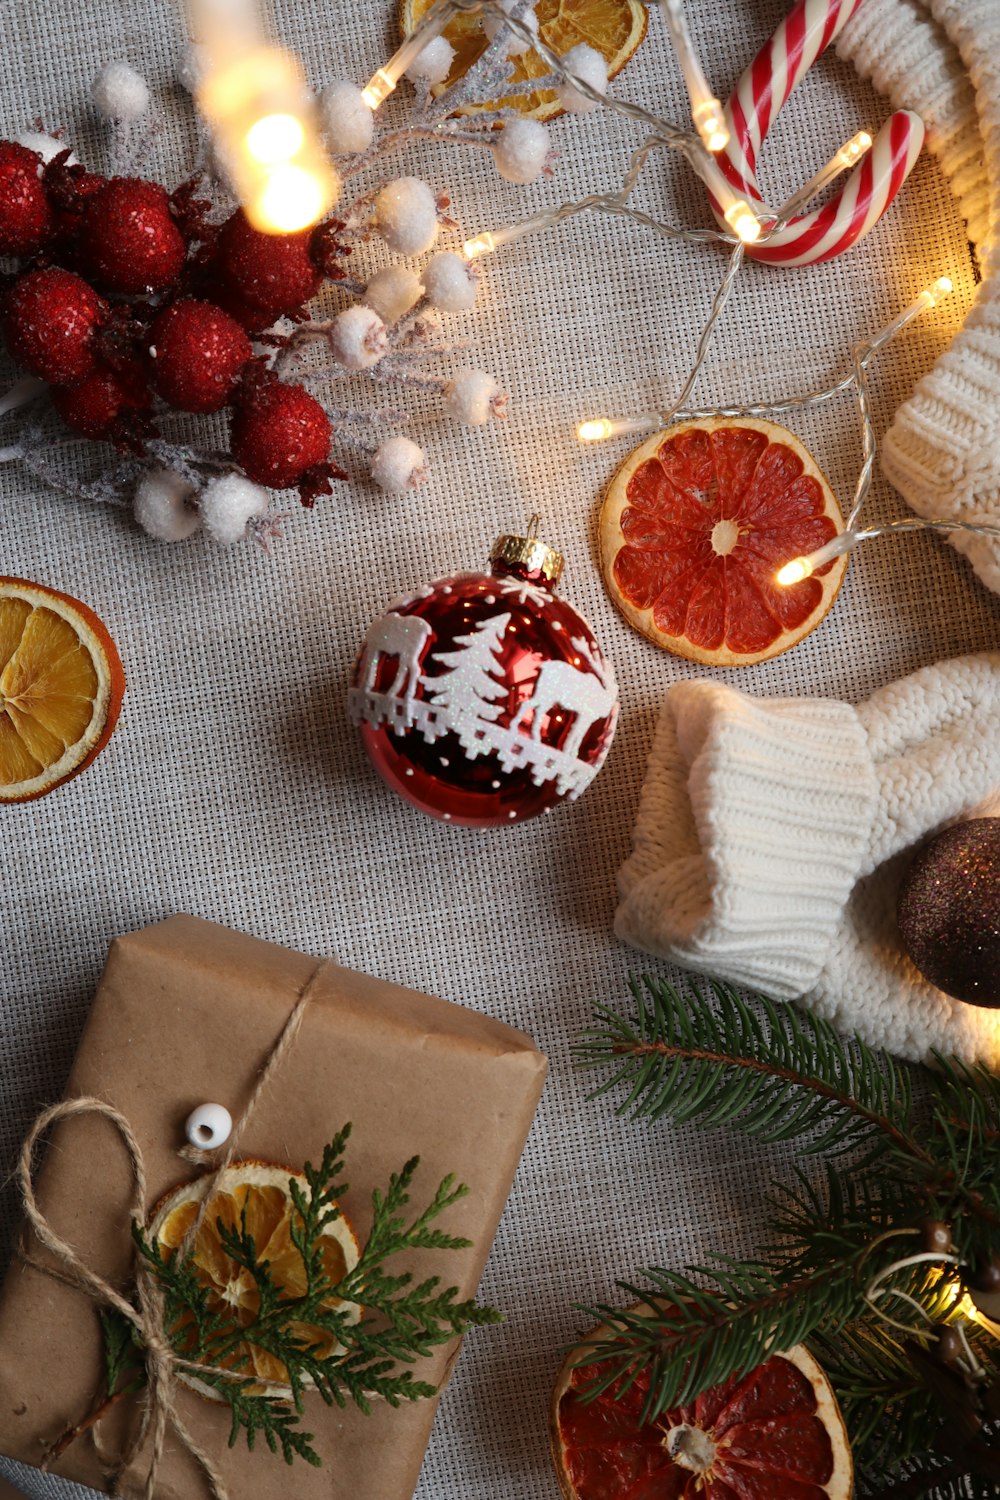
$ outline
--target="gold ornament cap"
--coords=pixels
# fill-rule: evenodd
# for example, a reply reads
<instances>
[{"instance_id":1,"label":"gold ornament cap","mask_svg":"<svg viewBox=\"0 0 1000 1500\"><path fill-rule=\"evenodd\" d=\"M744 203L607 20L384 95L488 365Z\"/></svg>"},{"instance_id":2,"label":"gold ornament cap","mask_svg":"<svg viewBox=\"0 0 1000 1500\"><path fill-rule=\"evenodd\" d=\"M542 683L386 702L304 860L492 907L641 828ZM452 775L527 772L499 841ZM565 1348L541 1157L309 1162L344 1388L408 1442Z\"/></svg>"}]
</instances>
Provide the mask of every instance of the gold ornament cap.
<instances>
[{"instance_id":1,"label":"gold ornament cap","mask_svg":"<svg viewBox=\"0 0 1000 1500\"><path fill-rule=\"evenodd\" d=\"M536 513L530 520L526 535L503 534L495 540L490 554L491 562L495 565L493 571L507 571L542 582L553 588L558 584L564 567L564 557L537 536L539 517Z\"/></svg>"}]
</instances>

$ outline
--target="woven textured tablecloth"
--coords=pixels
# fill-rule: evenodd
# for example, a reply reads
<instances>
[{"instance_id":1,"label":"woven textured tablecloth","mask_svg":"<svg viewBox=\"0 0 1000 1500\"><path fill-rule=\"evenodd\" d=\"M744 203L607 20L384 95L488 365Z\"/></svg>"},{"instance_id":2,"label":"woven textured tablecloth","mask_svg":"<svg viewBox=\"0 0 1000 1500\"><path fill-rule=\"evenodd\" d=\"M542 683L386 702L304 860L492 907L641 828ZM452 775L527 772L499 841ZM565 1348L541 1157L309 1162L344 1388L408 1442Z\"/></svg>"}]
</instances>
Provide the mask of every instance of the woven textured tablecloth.
<instances>
[{"instance_id":1,"label":"woven textured tablecloth","mask_svg":"<svg viewBox=\"0 0 1000 1500\"><path fill-rule=\"evenodd\" d=\"M578 417L666 404L684 374L724 265L719 251L672 245L616 220L583 217L487 260L478 309L453 321L511 393L510 421L482 430L459 429L424 406L413 429L431 459L431 483L411 497L385 497L363 479L291 518L271 558L249 543L226 551L200 539L171 548L140 536L126 512L74 503L41 489L17 463L0 469L0 571L36 579L86 599L108 623L125 661L130 691L112 744L85 776L38 803L4 809L0 881L0 1177L38 1106L58 1097L110 938L181 909L489 1011L531 1032L552 1060L552 1074L484 1281L482 1295L508 1312L504 1326L472 1335L441 1409L418 1492L419 1500L553 1500L546 1448L547 1400L563 1344L583 1326L570 1303L616 1298L615 1279L648 1264L679 1265L715 1248L737 1253L752 1247L762 1194L783 1158L726 1136L622 1123L571 1068L568 1047L597 1001L624 1002L629 974L658 967L614 942L610 922L656 711L667 684L692 670L633 635L606 599L594 561L596 507L626 445L581 449L571 433ZM608 764L585 798L548 818L497 833L456 830L425 819L388 793L369 766L342 707L348 674L367 621L397 592L450 570L481 566L496 533L519 526L536 507L568 564L562 591L590 618L619 672L624 711ZM897 205L856 252L805 272L751 266L721 329L699 393L707 400L752 400L828 382L848 368L851 341L883 325L942 272L954 278L958 294L881 356L873 379L880 427L946 345L973 293L973 270L959 218L935 162L925 156ZM828 621L789 656L723 678L755 692L861 696L928 661L997 644L999 607L952 549L926 536L861 549ZM0 22L0 134L34 120L66 125L83 156L102 166L101 137L85 94L100 61L123 56L148 76L169 120L153 167L173 183L184 172L193 138L189 101L171 82L183 34L179 5L167 0L4 0ZM523 189L501 183L485 151L420 147L397 165L450 190L465 232L497 225L619 179L636 133L603 113L556 122L557 177ZM761 174L772 199L783 198L861 126L881 122L889 107L832 55L806 81L771 132ZM275 0L276 31L302 51L315 83L343 75L363 82L394 45L396 8L386 0ZM702 0L689 8L707 68L723 95L784 12L784 0ZM860 462L856 414L845 398L794 421L846 503ZM651 14L648 40L613 88L681 120L684 100L658 14ZM636 201L707 223L703 193L674 159L649 169ZM21 1470L16 1483L32 1496L69 1494L67 1487ZM877 486L871 514L903 513L899 498ZM1 1202L7 1241L15 1207L9 1189Z\"/></svg>"}]
</instances>

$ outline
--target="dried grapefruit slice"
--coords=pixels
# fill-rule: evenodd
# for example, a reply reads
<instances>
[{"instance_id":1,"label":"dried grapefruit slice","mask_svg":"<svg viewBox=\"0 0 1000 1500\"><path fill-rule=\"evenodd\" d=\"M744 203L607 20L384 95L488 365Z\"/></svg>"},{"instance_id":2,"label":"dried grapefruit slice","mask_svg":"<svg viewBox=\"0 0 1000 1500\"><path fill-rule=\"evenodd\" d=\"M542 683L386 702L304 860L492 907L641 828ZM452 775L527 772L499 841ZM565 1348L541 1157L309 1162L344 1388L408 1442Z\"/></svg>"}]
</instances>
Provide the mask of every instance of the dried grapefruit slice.
<instances>
[{"instance_id":1,"label":"dried grapefruit slice","mask_svg":"<svg viewBox=\"0 0 1000 1500\"><path fill-rule=\"evenodd\" d=\"M609 77L614 77L629 60L645 36L648 14L646 5L637 0L538 0L536 11L542 37L560 57L581 41L602 53L608 63ZM443 33L457 50L449 78L435 89L438 94L464 75L488 45L478 14L462 11L449 24ZM548 120L563 112L555 93L550 90L505 99L499 102L539 120ZM551 70L533 50L511 59L515 84L546 75ZM400 25L403 36L409 35L430 7L434 0L401 0ZM493 103L464 105L458 113L473 114L496 107Z\"/></svg>"},{"instance_id":2,"label":"dried grapefruit slice","mask_svg":"<svg viewBox=\"0 0 1000 1500\"><path fill-rule=\"evenodd\" d=\"M813 552L843 530L843 520L831 487L809 452L791 432L768 421L717 418L686 422L657 435L630 455L610 484L600 516L600 541L603 571L609 592L630 623L654 643L678 655L709 666L751 665L790 649L821 622L838 592L847 563L843 555L796 584L784 587L776 583L775 573L793 558Z\"/></svg>"},{"instance_id":3,"label":"dried grapefruit slice","mask_svg":"<svg viewBox=\"0 0 1000 1500\"><path fill-rule=\"evenodd\" d=\"M24 801L39 797L86 768L106 744L117 721L125 685L121 661L105 626L84 603L41 585L12 577L0 577L0 802Z\"/></svg>"},{"instance_id":4,"label":"dried grapefruit slice","mask_svg":"<svg viewBox=\"0 0 1000 1500\"><path fill-rule=\"evenodd\" d=\"M232 1164L220 1175L191 1250L190 1265L207 1292L212 1310L229 1318L239 1327L247 1327L258 1315L260 1300L256 1281L224 1249L218 1227L220 1221L229 1229L238 1229L245 1211L247 1230L254 1238L258 1259L266 1262L272 1279L285 1298L301 1297L307 1289L304 1262L290 1235L294 1207L288 1184L294 1178L308 1201L309 1189L306 1177L285 1167L253 1160ZM179 1187L156 1207L149 1233L165 1254L178 1250L184 1240L212 1180L211 1174ZM242 1341L218 1361L220 1366L258 1375L264 1391L284 1390L289 1374L283 1361L249 1341ZM360 1250L352 1225L342 1211L323 1231L324 1270L334 1285L358 1264ZM317 1359L335 1358L345 1352L329 1331L303 1323L294 1328L300 1341L310 1344ZM330 1296L326 1305L339 1309L351 1323L360 1320L362 1308ZM192 1374L180 1371L178 1376L206 1396L216 1396L210 1387Z\"/></svg>"},{"instance_id":5,"label":"dried grapefruit slice","mask_svg":"<svg viewBox=\"0 0 1000 1500\"><path fill-rule=\"evenodd\" d=\"M600 1362L573 1368L582 1351L576 1349L563 1367L553 1397L550 1448L564 1500L851 1500L853 1471L850 1448L840 1410L825 1373L802 1345L775 1355L747 1375L709 1389L689 1405L663 1414L653 1423L642 1423L641 1411L648 1389L648 1374L640 1374L626 1390L620 1380L589 1404L579 1395L603 1372ZM608 1332L600 1327L588 1339L588 1343Z\"/></svg>"}]
</instances>

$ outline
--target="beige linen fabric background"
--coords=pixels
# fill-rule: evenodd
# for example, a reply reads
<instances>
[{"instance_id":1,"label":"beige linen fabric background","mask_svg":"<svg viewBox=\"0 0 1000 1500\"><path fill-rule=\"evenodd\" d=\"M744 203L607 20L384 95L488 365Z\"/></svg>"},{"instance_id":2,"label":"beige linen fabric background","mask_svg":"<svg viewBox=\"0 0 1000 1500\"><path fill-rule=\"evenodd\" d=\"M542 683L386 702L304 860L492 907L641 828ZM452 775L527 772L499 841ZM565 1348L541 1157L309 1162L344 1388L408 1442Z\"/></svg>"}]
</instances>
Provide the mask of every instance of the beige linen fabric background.
<instances>
[{"instance_id":1,"label":"beige linen fabric background","mask_svg":"<svg viewBox=\"0 0 1000 1500\"><path fill-rule=\"evenodd\" d=\"M656 711L666 686L691 670L632 634L606 599L593 557L598 497L628 444L580 449L571 433L578 416L666 403L684 375L724 264L717 251L674 246L617 221L584 217L486 261L479 308L451 325L476 337L476 358L511 390L511 420L482 431L459 429L420 404L413 432L431 457L431 482L414 496L386 498L362 478L293 517L271 559L249 544L225 551L202 539L167 547L138 534L127 512L66 501L37 486L17 463L0 470L0 567L86 598L106 620L123 654L130 691L112 744L83 778L36 804L4 809L2 853L0 1171L8 1165L35 1110L58 1097L109 939L181 909L486 1010L530 1031L552 1060L552 1075L481 1290L508 1313L504 1326L472 1336L441 1409L418 1492L421 1500L553 1500L546 1446L547 1402L561 1347L582 1325L570 1303L616 1298L615 1277L752 1246L761 1197L783 1158L722 1135L623 1124L571 1069L568 1047L598 1001L624 1003L630 973L670 971L613 941L614 876L625 855ZM537 509L568 562L563 591L591 620L619 672L624 714L607 766L583 801L512 831L468 832L430 822L389 794L369 767L342 708L350 666L367 622L396 592L448 571L484 563L492 537ZM957 296L918 323L879 360L874 381L880 428L945 346L973 295L973 270L961 225L939 170L925 155L898 204L859 250L825 267L794 271L751 266L720 331L698 394L721 401L756 399L825 383L846 370L852 341L884 324L941 273L953 276ZM861 550L827 623L788 657L722 678L757 693L828 694L855 700L919 665L997 644L1000 607L951 548L921 537ZM0 0L0 133L11 134L36 117L61 125L95 167L105 162L86 87L101 61L122 56L146 73L169 120L153 167L173 184L188 163L193 136L189 103L171 81L184 30L174 0ZM637 135L614 118L594 115L560 120L552 131L562 155L555 179L519 189L501 182L484 152L422 148L401 153L391 172L419 172L452 195L465 231L491 227L618 180ZM830 55L787 106L769 139L761 175L775 199L791 191L862 125L879 124L890 106ZM301 50L316 84L344 75L362 83L395 42L391 0L275 0L276 31ZM785 11L785 0L698 0L689 11L710 74L725 93ZM847 501L859 463L853 407L843 399L793 422ZM648 40L613 89L681 119L684 98L655 12ZM702 190L666 158L648 169L636 201L708 223ZM70 1487L0 1462L0 1474L31 1496L68 1496ZM870 514L905 513L900 500L879 484ZM15 1209L9 1189L2 1201L6 1239Z\"/></svg>"}]
</instances>

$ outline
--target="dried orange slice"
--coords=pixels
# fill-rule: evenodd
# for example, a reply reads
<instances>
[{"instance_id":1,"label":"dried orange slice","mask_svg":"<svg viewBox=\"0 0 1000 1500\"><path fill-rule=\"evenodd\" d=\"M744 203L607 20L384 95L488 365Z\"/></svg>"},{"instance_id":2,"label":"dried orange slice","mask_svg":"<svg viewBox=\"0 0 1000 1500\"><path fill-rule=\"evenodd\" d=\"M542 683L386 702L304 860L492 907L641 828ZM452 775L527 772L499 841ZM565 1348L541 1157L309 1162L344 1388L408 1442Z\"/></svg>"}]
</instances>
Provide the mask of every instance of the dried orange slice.
<instances>
[{"instance_id":1,"label":"dried orange slice","mask_svg":"<svg viewBox=\"0 0 1000 1500\"><path fill-rule=\"evenodd\" d=\"M767 421L717 418L686 422L656 435L629 456L608 488L600 519L600 548L606 586L626 618L655 644L685 658L713 666L751 665L789 650L823 620L840 586L848 560L842 555L791 587L778 584L775 576L783 564L817 550L843 530L843 519L831 487L809 452L790 431Z\"/></svg>"},{"instance_id":2,"label":"dried orange slice","mask_svg":"<svg viewBox=\"0 0 1000 1500\"><path fill-rule=\"evenodd\" d=\"M605 56L610 77L614 77L630 59L645 36L648 16L646 5L637 0L538 0L536 11L543 40L561 56L582 41ZM438 94L464 75L485 50L487 42L478 13L460 12L443 32L457 52L448 79L434 90ZM498 102L540 120L548 120L564 112L554 92L550 90L505 99ZM519 83L544 76L551 70L533 50L511 59L514 82ZM403 36L409 35L430 7L434 0L401 0L400 25ZM486 104L470 104L459 109L460 114L474 114L496 107L496 101Z\"/></svg>"},{"instance_id":3,"label":"dried orange slice","mask_svg":"<svg viewBox=\"0 0 1000 1500\"><path fill-rule=\"evenodd\" d=\"M121 661L107 629L87 605L67 595L19 578L0 577L0 802L26 801L45 794L84 769L105 746L117 721L125 685Z\"/></svg>"},{"instance_id":4,"label":"dried orange slice","mask_svg":"<svg viewBox=\"0 0 1000 1500\"><path fill-rule=\"evenodd\" d=\"M306 1177L286 1167L254 1160L232 1164L219 1178L192 1247L189 1264L207 1292L211 1309L246 1328L259 1313L259 1293L254 1277L225 1251L219 1231L219 1221L230 1229L238 1229L245 1211L247 1231L253 1236L259 1261L266 1262L272 1279L285 1298L301 1297L307 1290L305 1266L290 1233L295 1211L288 1184L294 1178L308 1201L309 1189ZM157 1206L149 1232L165 1254L180 1248L212 1180L211 1174L179 1187ZM323 1266L330 1283L338 1283L358 1262L360 1249L352 1226L342 1210L323 1230ZM288 1386L288 1369L282 1361L250 1341L240 1341L218 1364L257 1375L265 1391ZM329 1331L304 1323L291 1326L298 1339L310 1346L317 1359L336 1358L345 1352ZM325 1304L342 1312L349 1322L358 1322L363 1309L332 1296ZM191 1374L181 1372L179 1377L204 1394L214 1396L212 1389Z\"/></svg>"},{"instance_id":5,"label":"dried orange slice","mask_svg":"<svg viewBox=\"0 0 1000 1500\"><path fill-rule=\"evenodd\" d=\"M563 1500L851 1500L853 1473L851 1452L841 1413L829 1381L811 1354L802 1346L774 1355L753 1371L708 1390L687 1406L664 1413L654 1422L644 1423L640 1414L649 1388L648 1372L641 1373L629 1387L619 1380L589 1404L580 1396L603 1372L600 1362L574 1368L582 1353L578 1348L566 1362L555 1387L551 1421L551 1450ZM587 1341L602 1337L608 1330L597 1328Z\"/></svg>"}]
</instances>

